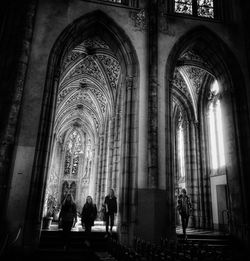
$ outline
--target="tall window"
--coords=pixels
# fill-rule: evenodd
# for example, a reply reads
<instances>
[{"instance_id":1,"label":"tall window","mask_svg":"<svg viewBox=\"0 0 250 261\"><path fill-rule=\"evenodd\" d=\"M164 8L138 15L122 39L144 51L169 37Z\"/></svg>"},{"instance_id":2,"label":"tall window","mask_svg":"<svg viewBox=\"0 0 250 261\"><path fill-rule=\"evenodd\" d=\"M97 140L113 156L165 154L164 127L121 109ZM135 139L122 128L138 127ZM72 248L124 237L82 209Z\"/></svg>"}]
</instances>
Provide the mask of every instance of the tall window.
<instances>
[{"instance_id":1,"label":"tall window","mask_svg":"<svg viewBox=\"0 0 250 261\"><path fill-rule=\"evenodd\" d=\"M214 0L175 0L175 5L174 9L176 13L180 13L185 14L197 16L201 17L214 18Z\"/></svg>"},{"instance_id":2,"label":"tall window","mask_svg":"<svg viewBox=\"0 0 250 261\"><path fill-rule=\"evenodd\" d=\"M66 147L65 161L64 168L64 176L77 176L78 172L79 160L79 155L81 151L82 147L82 143L80 135L77 131L73 131L69 136Z\"/></svg>"},{"instance_id":3,"label":"tall window","mask_svg":"<svg viewBox=\"0 0 250 261\"><path fill-rule=\"evenodd\" d=\"M183 121L183 117L181 112L180 112L178 120L177 133L177 148L178 166L179 178L181 178L183 183L185 177L185 151L184 138Z\"/></svg>"},{"instance_id":4,"label":"tall window","mask_svg":"<svg viewBox=\"0 0 250 261\"><path fill-rule=\"evenodd\" d=\"M79 165L80 155L82 151L82 142L81 137L78 131L74 130L69 136L67 141L66 144L66 149L64 165L64 169L62 183L62 188L61 201L63 201L68 193L71 193L75 199L76 195L78 175Z\"/></svg>"},{"instance_id":5,"label":"tall window","mask_svg":"<svg viewBox=\"0 0 250 261\"><path fill-rule=\"evenodd\" d=\"M179 167L180 177L185 177L185 160L184 143L184 137L183 128L180 124L179 126L178 131L178 153L179 163Z\"/></svg>"},{"instance_id":6,"label":"tall window","mask_svg":"<svg viewBox=\"0 0 250 261\"><path fill-rule=\"evenodd\" d=\"M209 102L209 125L210 141L211 161L211 165L213 169L217 169L222 167L225 166L224 140L223 135L222 117L221 112L221 107L219 91L219 86L217 80L216 82L215 80L210 89Z\"/></svg>"}]
</instances>

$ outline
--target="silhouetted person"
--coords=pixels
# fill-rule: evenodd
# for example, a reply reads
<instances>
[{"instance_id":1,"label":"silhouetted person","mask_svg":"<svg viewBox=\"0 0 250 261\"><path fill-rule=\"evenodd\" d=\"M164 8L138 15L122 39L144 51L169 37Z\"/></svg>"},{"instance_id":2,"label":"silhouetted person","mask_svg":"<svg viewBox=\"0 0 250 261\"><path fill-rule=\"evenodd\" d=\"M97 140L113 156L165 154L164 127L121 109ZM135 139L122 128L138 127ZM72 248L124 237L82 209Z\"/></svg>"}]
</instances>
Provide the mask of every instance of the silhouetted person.
<instances>
[{"instance_id":1,"label":"silhouetted person","mask_svg":"<svg viewBox=\"0 0 250 261\"><path fill-rule=\"evenodd\" d=\"M186 229L188 225L189 218L192 207L189 197L187 196L186 189L182 189L181 192L181 193L178 197L178 202L177 208L181 217L181 220L183 232L184 237L186 240Z\"/></svg>"},{"instance_id":2,"label":"silhouetted person","mask_svg":"<svg viewBox=\"0 0 250 261\"><path fill-rule=\"evenodd\" d=\"M94 224L94 222L97 216L97 209L95 204L94 204L91 196L89 196L86 198L86 202L84 205L82 210L81 217L82 224L84 224L85 228L85 232L89 233L91 232L91 228Z\"/></svg>"},{"instance_id":3,"label":"silhouetted person","mask_svg":"<svg viewBox=\"0 0 250 261\"><path fill-rule=\"evenodd\" d=\"M70 240L70 232L72 228L73 226L74 228L76 221L77 223L77 215L76 206L74 202L71 194L68 194L65 199L62 205L61 211L59 217L59 222L61 222L61 224L63 231L64 248L65 250L68 248Z\"/></svg>"},{"instance_id":4,"label":"silhouetted person","mask_svg":"<svg viewBox=\"0 0 250 261\"><path fill-rule=\"evenodd\" d=\"M114 194L114 190L112 189L111 188L109 193L105 198L104 204L105 206L105 215L106 229L106 233L108 233L109 227L110 224L110 231L112 234L112 229L114 225L114 214L117 213L117 200Z\"/></svg>"}]
</instances>

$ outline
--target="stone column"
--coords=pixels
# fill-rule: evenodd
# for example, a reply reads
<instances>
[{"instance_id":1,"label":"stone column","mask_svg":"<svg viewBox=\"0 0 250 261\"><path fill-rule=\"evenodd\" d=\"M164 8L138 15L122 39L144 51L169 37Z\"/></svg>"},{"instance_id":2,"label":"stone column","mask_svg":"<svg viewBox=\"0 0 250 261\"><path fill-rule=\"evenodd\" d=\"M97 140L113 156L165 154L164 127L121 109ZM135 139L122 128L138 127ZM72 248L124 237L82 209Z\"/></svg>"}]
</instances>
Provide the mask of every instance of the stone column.
<instances>
[{"instance_id":1,"label":"stone column","mask_svg":"<svg viewBox=\"0 0 250 261\"><path fill-rule=\"evenodd\" d=\"M158 81L158 15L159 17L158 8L158 0L147 1L148 34L148 72L148 141L147 139L148 145L147 149L148 155L148 164L147 183L145 187L140 187L137 194L138 200L138 209L137 211L138 215L135 232L136 236L140 237L145 240L149 240L154 242L159 243L161 237L166 237L168 233L170 236L172 229L171 221L175 219L175 215L173 212L173 206L174 198L173 194L174 180L173 176L166 176L166 184L159 184L158 149L160 140L158 140L158 90L159 86ZM144 175L144 173L139 173L139 175ZM170 164L170 160L167 164Z\"/></svg>"},{"instance_id":2,"label":"stone column","mask_svg":"<svg viewBox=\"0 0 250 261\"><path fill-rule=\"evenodd\" d=\"M92 196L95 203L97 203L96 193L95 193L97 190L96 183L97 185L97 177L98 163L98 146L97 144L93 144L92 155L92 164L90 176L90 183L91 185L89 190L90 195ZM98 204L98 211L100 207Z\"/></svg>"},{"instance_id":3,"label":"stone column","mask_svg":"<svg viewBox=\"0 0 250 261\"><path fill-rule=\"evenodd\" d=\"M0 203L4 208L0 215L0 219L4 218L5 212L7 212L8 206L3 203L8 202L7 195L11 193L9 184L11 183L10 164L12 163L11 159L13 152L16 140L16 135L18 124L18 119L21 106L26 76L30 53L31 47L34 24L34 20L36 9L37 0L31 0L27 5L25 20L22 35L22 39L20 52L19 57L17 64L17 70L14 85L12 97L12 104L9 113L5 128L1 134L0 155ZM17 228L8 228L11 230L17 231Z\"/></svg>"},{"instance_id":4,"label":"stone column","mask_svg":"<svg viewBox=\"0 0 250 261\"><path fill-rule=\"evenodd\" d=\"M153 0L148 2L148 86L149 90L148 103L148 162L148 184L150 188L158 188L158 18L158 0Z\"/></svg>"},{"instance_id":5,"label":"stone column","mask_svg":"<svg viewBox=\"0 0 250 261\"><path fill-rule=\"evenodd\" d=\"M102 157L104 142L104 138L103 134L100 134L98 140L98 152L96 156L97 158L97 163L98 165L96 169L97 169L96 189L96 195L95 195L97 207L101 208L100 207L102 203L102 197L101 199L102 192L101 194L102 184L101 182L102 178L102 166L103 164Z\"/></svg>"},{"instance_id":6,"label":"stone column","mask_svg":"<svg viewBox=\"0 0 250 261\"><path fill-rule=\"evenodd\" d=\"M42 223L42 219L43 205L46 187L46 183L48 172L48 168L51 155L51 151L47 149L48 144L51 144L53 140L52 138L54 125L50 123L54 122L55 113L49 113L50 111L55 112L59 81L60 71L56 70L53 74L53 83L51 87L51 91L43 95L48 96L47 103L44 107L44 111L42 111L42 115L40 124L43 124L47 128L50 135L45 137L45 142L41 144L41 139L37 149L38 150L45 150L46 153L36 154L34 161L30 183L30 190L27 199L27 207L25 219L24 236L23 245L24 243L25 248L33 249L38 246L41 232ZM44 132L40 133L39 136L44 138L45 129L43 129Z\"/></svg>"},{"instance_id":7,"label":"stone column","mask_svg":"<svg viewBox=\"0 0 250 261\"><path fill-rule=\"evenodd\" d=\"M126 244L130 243L129 242L129 228L131 229L129 222L129 214L131 210L130 201L131 197L130 193L130 189L132 190L131 184L130 179L131 181L131 141L130 143L131 135L131 97L133 85L133 77L126 77L126 87L123 93L123 102L122 106L123 116L122 138L121 165L120 177L119 196L120 201L119 204L119 214L118 219L122 222L119 222L119 226L121 241Z\"/></svg>"}]
</instances>

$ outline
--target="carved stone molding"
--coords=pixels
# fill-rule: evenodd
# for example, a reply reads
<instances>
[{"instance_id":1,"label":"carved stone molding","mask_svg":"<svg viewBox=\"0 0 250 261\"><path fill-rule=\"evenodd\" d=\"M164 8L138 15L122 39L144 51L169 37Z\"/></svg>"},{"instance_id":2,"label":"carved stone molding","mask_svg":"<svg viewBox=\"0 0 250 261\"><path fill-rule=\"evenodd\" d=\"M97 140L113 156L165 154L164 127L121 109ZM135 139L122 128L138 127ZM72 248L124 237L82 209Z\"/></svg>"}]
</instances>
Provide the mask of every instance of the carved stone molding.
<instances>
[{"instance_id":1,"label":"carved stone molding","mask_svg":"<svg viewBox=\"0 0 250 261\"><path fill-rule=\"evenodd\" d=\"M133 25L135 31L144 31L148 29L148 20L147 16L146 11L145 9L142 9L138 11L130 11L130 13L129 15Z\"/></svg>"}]
</instances>

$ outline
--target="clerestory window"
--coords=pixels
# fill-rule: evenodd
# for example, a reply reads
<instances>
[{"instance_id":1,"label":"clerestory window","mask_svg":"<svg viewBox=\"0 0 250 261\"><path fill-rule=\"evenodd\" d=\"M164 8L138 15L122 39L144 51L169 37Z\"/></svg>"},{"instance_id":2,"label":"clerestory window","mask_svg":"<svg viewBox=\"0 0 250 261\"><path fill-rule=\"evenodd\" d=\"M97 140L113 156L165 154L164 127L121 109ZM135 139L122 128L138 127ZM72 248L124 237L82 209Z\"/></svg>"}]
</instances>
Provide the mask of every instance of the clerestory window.
<instances>
[{"instance_id":1,"label":"clerestory window","mask_svg":"<svg viewBox=\"0 0 250 261\"><path fill-rule=\"evenodd\" d=\"M177 129L177 146L178 168L179 178L184 178L185 180L185 152L184 135L184 127L183 129L184 122L182 114L180 113L179 115Z\"/></svg>"},{"instance_id":2,"label":"clerestory window","mask_svg":"<svg viewBox=\"0 0 250 261\"><path fill-rule=\"evenodd\" d=\"M177 13L191 15L201 17L211 18L215 18L214 5L214 0L175 0L175 4L174 9L176 14Z\"/></svg>"},{"instance_id":3,"label":"clerestory window","mask_svg":"<svg viewBox=\"0 0 250 261\"><path fill-rule=\"evenodd\" d=\"M178 129L178 151L179 165L179 169L180 177L185 177L185 160L184 143L184 136L183 127L180 125Z\"/></svg>"},{"instance_id":4,"label":"clerestory window","mask_svg":"<svg viewBox=\"0 0 250 261\"><path fill-rule=\"evenodd\" d=\"M219 90L219 86L217 81L215 81L212 85L210 91L209 100L209 104L208 108L209 110L208 114L209 118L209 123L210 143L210 147L211 163L212 169L217 169L221 168L225 166L224 140L223 133L222 119L221 106Z\"/></svg>"}]
</instances>

